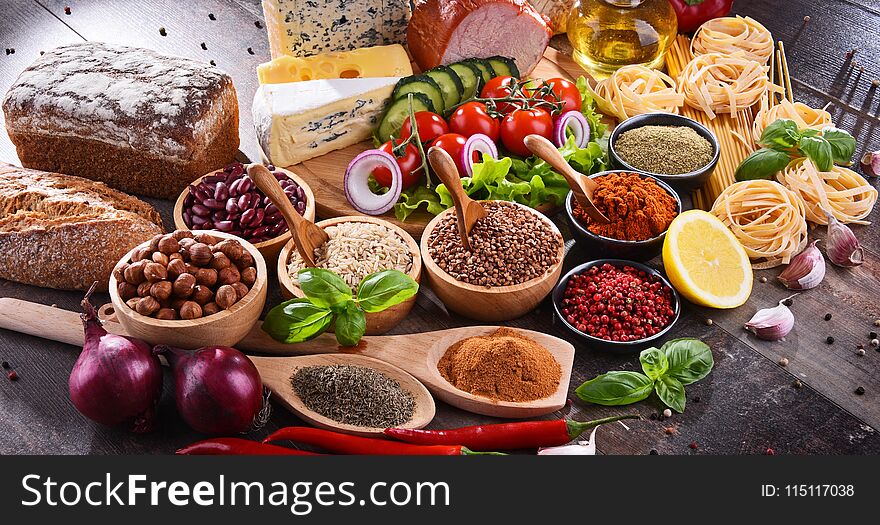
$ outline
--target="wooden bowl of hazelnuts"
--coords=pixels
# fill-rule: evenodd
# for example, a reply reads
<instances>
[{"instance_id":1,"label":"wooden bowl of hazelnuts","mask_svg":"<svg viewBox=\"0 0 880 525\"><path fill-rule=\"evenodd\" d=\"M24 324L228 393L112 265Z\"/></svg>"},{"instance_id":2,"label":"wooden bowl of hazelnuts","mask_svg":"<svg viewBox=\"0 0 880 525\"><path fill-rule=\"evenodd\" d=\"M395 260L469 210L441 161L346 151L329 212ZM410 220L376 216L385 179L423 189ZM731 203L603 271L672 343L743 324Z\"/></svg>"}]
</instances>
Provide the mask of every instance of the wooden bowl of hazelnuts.
<instances>
[{"instance_id":1,"label":"wooden bowl of hazelnuts","mask_svg":"<svg viewBox=\"0 0 880 525\"><path fill-rule=\"evenodd\" d=\"M111 299L117 318L129 334L150 344L165 344L190 349L211 345L234 346L246 336L257 322L265 304L267 293L267 271L265 261L258 249L243 239L222 232L177 230L171 233L156 236L149 241L134 248L117 263L109 282Z\"/></svg>"}]
</instances>

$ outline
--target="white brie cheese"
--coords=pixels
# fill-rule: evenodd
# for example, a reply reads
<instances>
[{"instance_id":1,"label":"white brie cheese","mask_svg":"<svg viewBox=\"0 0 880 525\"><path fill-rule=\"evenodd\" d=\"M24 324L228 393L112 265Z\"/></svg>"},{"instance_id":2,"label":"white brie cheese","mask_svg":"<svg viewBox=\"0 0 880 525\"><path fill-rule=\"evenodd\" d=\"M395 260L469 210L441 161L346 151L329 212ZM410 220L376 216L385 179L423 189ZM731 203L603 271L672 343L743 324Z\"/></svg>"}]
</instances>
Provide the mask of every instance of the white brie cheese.
<instances>
[{"instance_id":1,"label":"white brie cheese","mask_svg":"<svg viewBox=\"0 0 880 525\"><path fill-rule=\"evenodd\" d=\"M256 131L263 153L271 163L283 167L292 165L363 141L369 138L399 77L380 77L374 78L335 79L261 85L257 91L253 105L253 114Z\"/></svg>"}]
</instances>

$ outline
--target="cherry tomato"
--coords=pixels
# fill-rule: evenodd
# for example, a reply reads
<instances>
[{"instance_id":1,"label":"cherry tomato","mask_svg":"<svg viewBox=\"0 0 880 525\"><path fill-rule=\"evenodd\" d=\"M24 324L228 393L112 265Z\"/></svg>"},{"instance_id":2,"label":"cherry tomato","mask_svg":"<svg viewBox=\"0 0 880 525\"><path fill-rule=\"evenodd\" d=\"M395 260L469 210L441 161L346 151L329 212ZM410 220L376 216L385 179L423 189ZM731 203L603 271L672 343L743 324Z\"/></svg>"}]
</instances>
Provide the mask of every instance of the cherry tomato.
<instances>
[{"instance_id":1,"label":"cherry tomato","mask_svg":"<svg viewBox=\"0 0 880 525\"><path fill-rule=\"evenodd\" d=\"M422 174L421 165L421 158L417 147L414 143L409 143L404 150L404 156L395 158L402 173L402 189L406 189L416 184L419 180ZM372 174L378 184L389 189L392 183L392 176L389 169L382 167L378 167L373 170ZM382 145L379 149L393 156L392 145L391 140Z\"/></svg>"},{"instance_id":2,"label":"cherry tomato","mask_svg":"<svg viewBox=\"0 0 880 525\"><path fill-rule=\"evenodd\" d=\"M504 117L501 123L501 140L506 149L515 154L525 157L532 156L531 152L525 145L523 141L525 137L531 134L537 134L551 140L553 129L553 119L547 111L539 108L531 109L518 109Z\"/></svg>"},{"instance_id":3,"label":"cherry tomato","mask_svg":"<svg viewBox=\"0 0 880 525\"><path fill-rule=\"evenodd\" d=\"M481 98L504 98L511 96L511 88L509 87L514 78L510 76L499 76L491 79L483 88L480 95ZM498 102L495 106L499 112L506 114L518 108L521 104L508 103L504 102Z\"/></svg>"},{"instance_id":4,"label":"cherry tomato","mask_svg":"<svg viewBox=\"0 0 880 525\"><path fill-rule=\"evenodd\" d=\"M575 83L563 78L552 78L545 81L551 86L553 94L557 97L549 94L543 98L550 102L562 102L563 106L560 114L569 111L580 111L582 106L581 99L581 95Z\"/></svg>"},{"instance_id":5,"label":"cherry tomato","mask_svg":"<svg viewBox=\"0 0 880 525\"><path fill-rule=\"evenodd\" d=\"M490 116L487 111L485 104L477 102L468 102L456 109L449 118L449 130L453 133L464 135L466 137L479 133L489 136L493 141L497 141L499 134L499 125L498 121Z\"/></svg>"},{"instance_id":6,"label":"cherry tomato","mask_svg":"<svg viewBox=\"0 0 880 525\"><path fill-rule=\"evenodd\" d=\"M461 151L467 140L465 136L455 133L449 133L442 135L433 141L430 146L439 148L447 152L453 159L460 174L466 173L461 163Z\"/></svg>"},{"instance_id":7,"label":"cherry tomato","mask_svg":"<svg viewBox=\"0 0 880 525\"><path fill-rule=\"evenodd\" d=\"M447 123L440 115L427 111L420 111L415 113L415 117L420 138L422 142L429 142L449 131ZM411 131L410 118L407 117L402 126L400 134L401 139L405 140L410 137Z\"/></svg>"}]
</instances>

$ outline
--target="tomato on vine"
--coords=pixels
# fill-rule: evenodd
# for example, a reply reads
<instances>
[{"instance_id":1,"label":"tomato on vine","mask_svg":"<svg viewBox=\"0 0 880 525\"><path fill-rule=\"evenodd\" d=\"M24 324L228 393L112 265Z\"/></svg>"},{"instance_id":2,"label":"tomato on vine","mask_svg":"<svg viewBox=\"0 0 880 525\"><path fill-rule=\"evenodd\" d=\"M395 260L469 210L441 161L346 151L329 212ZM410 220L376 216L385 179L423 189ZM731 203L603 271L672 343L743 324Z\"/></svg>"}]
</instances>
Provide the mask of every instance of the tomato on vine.
<instances>
[{"instance_id":1,"label":"tomato on vine","mask_svg":"<svg viewBox=\"0 0 880 525\"><path fill-rule=\"evenodd\" d=\"M432 147L437 147L443 150L452 157L460 174L467 173L461 163L461 151L467 140L465 136L455 133L447 133L435 139L430 145Z\"/></svg>"},{"instance_id":2,"label":"tomato on vine","mask_svg":"<svg viewBox=\"0 0 880 525\"><path fill-rule=\"evenodd\" d=\"M502 120L500 127L501 140L505 148L516 155L527 157L532 155L531 151L524 145L524 138L531 134L538 134L552 141L553 120L549 112L539 108L518 109L505 116Z\"/></svg>"},{"instance_id":3,"label":"tomato on vine","mask_svg":"<svg viewBox=\"0 0 880 525\"><path fill-rule=\"evenodd\" d=\"M442 135L449 132L447 122L439 115L435 113L427 111L420 111L415 113L415 118L419 136L422 142L429 142ZM410 119L408 116L403 123L400 134L400 139L405 140L411 136L411 128Z\"/></svg>"},{"instance_id":4,"label":"tomato on vine","mask_svg":"<svg viewBox=\"0 0 880 525\"><path fill-rule=\"evenodd\" d=\"M499 125L498 121L489 115L485 104L478 102L467 102L456 109L449 118L449 131L468 137L475 134L480 133L484 134L490 137L493 141L497 141L499 136Z\"/></svg>"},{"instance_id":5,"label":"tomato on vine","mask_svg":"<svg viewBox=\"0 0 880 525\"><path fill-rule=\"evenodd\" d=\"M512 96L511 84L517 80L510 76L499 76L493 78L486 83L480 94L480 98L506 98ZM497 111L503 114L506 114L522 106L520 103L497 102L496 107Z\"/></svg>"},{"instance_id":6,"label":"tomato on vine","mask_svg":"<svg viewBox=\"0 0 880 525\"><path fill-rule=\"evenodd\" d=\"M413 186L418 182L422 175L422 160L418 149L416 145L412 143L407 144L401 157L394 156L392 141L388 141L382 145L379 149L395 157L402 174L402 189L406 189ZM391 187L392 181L392 176L390 170L384 167L377 167L372 172L373 177L380 186L387 188Z\"/></svg>"},{"instance_id":7,"label":"tomato on vine","mask_svg":"<svg viewBox=\"0 0 880 525\"><path fill-rule=\"evenodd\" d=\"M582 106L582 101L580 92L575 83L563 78L552 78L545 81L547 85L551 88L553 94L547 94L542 99L553 103L562 103L562 109L556 114L562 114L569 111L580 111Z\"/></svg>"}]
</instances>

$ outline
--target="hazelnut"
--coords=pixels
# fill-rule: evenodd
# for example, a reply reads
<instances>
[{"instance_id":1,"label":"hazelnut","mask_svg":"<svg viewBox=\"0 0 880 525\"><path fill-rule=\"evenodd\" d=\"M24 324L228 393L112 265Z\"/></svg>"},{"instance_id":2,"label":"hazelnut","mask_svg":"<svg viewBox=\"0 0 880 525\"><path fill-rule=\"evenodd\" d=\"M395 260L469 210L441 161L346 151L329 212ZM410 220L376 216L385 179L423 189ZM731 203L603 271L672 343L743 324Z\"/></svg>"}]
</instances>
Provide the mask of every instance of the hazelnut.
<instances>
[{"instance_id":1,"label":"hazelnut","mask_svg":"<svg viewBox=\"0 0 880 525\"><path fill-rule=\"evenodd\" d=\"M206 304L214 299L214 295L210 288L200 285L196 285L191 296L191 300L194 301L200 305Z\"/></svg>"},{"instance_id":2,"label":"hazelnut","mask_svg":"<svg viewBox=\"0 0 880 525\"><path fill-rule=\"evenodd\" d=\"M188 230L176 230L169 235L177 241L181 241L182 239L189 238L191 239L193 236L192 232Z\"/></svg>"},{"instance_id":3,"label":"hazelnut","mask_svg":"<svg viewBox=\"0 0 880 525\"><path fill-rule=\"evenodd\" d=\"M142 315L149 316L156 312L160 309L160 305L158 301L152 297L148 296L140 299L136 304L135 309L138 313Z\"/></svg>"},{"instance_id":4,"label":"hazelnut","mask_svg":"<svg viewBox=\"0 0 880 525\"><path fill-rule=\"evenodd\" d=\"M241 244L237 240L231 239L227 239L216 245L215 248L225 254L231 261L238 261L245 251Z\"/></svg>"},{"instance_id":5,"label":"hazelnut","mask_svg":"<svg viewBox=\"0 0 880 525\"><path fill-rule=\"evenodd\" d=\"M125 281L133 285L137 285L144 281L144 268L147 263L144 261L137 261L127 266L124 272L124 277Z\"/></svg>"},{"instance_id":6,"label":"hazelnut","mask_svg":"<svg viewBox=\"0 0 880 525\"><path fill-rule=\"evenodd\" d=\"M174 309L175 311L179 311L182 306L186 301L186 299L182 298L173 298L170 302L169 304L170 308Z\"/></svg>"},{"instance_id":7,"label":"hazelnut","mask_svg":"<svg viewBox=\"0 0 880 525\"><path fill-rule=\"evenodd\" d=\"M256 268L252 266L249 266L240 271L240 281L249 287L253 286L256 280Z\"/></svg>"},{"instance_id":8,"label":"hazelnut","mask_svg":"<svg viewBox=\"0 0 880 525\"><path fill-rule=\"evenodd\" d=\"M174 253L168 256L169 257L169 261L178 260L184 261L183 260L183 256L178 252L179 253Z\"/></svg>"},{"instance_id":9,"label":"hazelnut","mask_svg":"<svg viewBox=\"0 0 880 525\"><path fill-rule=\"evenodd\" d=\"M194 239L190 238L184 238L180 240L179 241L180 251L187 252L196 242Z\"/></svg>"},{"instance_id":10,"label":"hazelnut","mask_svg":"<svg viewBox=\"0 0 880 525\"><path fill-rule=\"evenodd\" d=\"M183 273L176 278L173 284L173 294L179 298L187 298L192 294L197 283L195 277L191 274L187 273Z\"/></svg>"},{"instance_id":11,"label":"hazelnut","mask_svg":"<svg viewBox=\"0 0 880 525\"><path fill-rule=\"evenodd\" d=\"M133 310L135 310L138 302L139 302L141 298L139 297L134 297L126 301L126 305Z\"/></svg>"},{"instance_id":12,"label":"hazelnut","mask_svg":"<svg viewBox=\"0 0 880 525\"><path fill-rule=\"evenodd\" d=\"M248 294L249 290L248 286L247 286L241 282L231 283L231 285L235 290L237 294L238 300L240 300Z\"/></svg>"},{"instance_id":13,"label":"hazelnut","mask_svg":"<svg viewBox=\"0 0 880 525\"><path fill-rule=\"evenodd\" d=\"M156 313L155 317L156 319L167 320L174 320L178 318L177 313L174 309L170 308L162 308Z\"/></svg>"},{"instance_id":14,"label":"hazelnut","mask_svg":"<svg viewBox=\"0 0 880 525\"><path fill-rule=\"evenodd\" d=\"M150 291L152 283L148 281L144 281L144 282L137 286L136 292L139 297L145 297L150 295Z\"/></svg>"},{"instance_id":15,"label":"hazelnut","mask_svg":"<svg viewBox=\"0 0 880 525\"><path fill-rule=\"evenodd\" d=\"M120 297L123 301L127 301L132 298L137 297L137 287L125 281L120 281L117 286L117 292Z\"/></svg>"},{"instance_id":16,"label":"hazelnut","mask_svg":"<svg viewBox=\"0 0 880 525\"><path fill-rule=\"evenodd\" d=\"M240 274L238 270L235 266L229 266L219 271L218 282L222 285L231 284L240 280Z\"/></svg>"},{"instance_id":17,"label":"hazelnut","mask_svg":"<svg viewBox=\"0 0 880 525\"><path fill-rule=\"evenodd\" d=\"M167 274L169 279L173 280L182 274L186 273L186 264L180 259L169 260L167 267ZM176 255L180 254L173 254Z\"/></svg>"},{"instance_id":18,"label":"hazelnut","mask_svg":"<svg viewBox=\"0 0 880 525\"><path fill-rule=\"evenodd\" d=\"M204 232L201 232L194 235L194 238L197 242L209 245L213 245L218 243L220 241L216 237L208 233Z\"/></svg>"},{"instance_id":19,"label":"hazelnut","mask_svg":"<svg viewBox=\"0 0 880 525\"><path fill-rule=\"evenodd\" d=\"M119 283L125 282L124 271L130 265L127 263L123 263L116 266L113 271L112 274L115 279Z\"/></svg>"},{"instance_id":20,"label":"hazelnut","mask_svg":"<svg viewBox=\"0 0 880 525\"><path fill-rule=\"evenodd\" d=\"M199 269L199 267L189 263L186 263L186 273L191 273L189 274L195 275Z\"/></svg>"},{"instance_id":21,"label":"hazelnut","mask_svg":"<svg viewBox=\"0 0 880 525\"><path fill-rule=\"evenodd\" d=\"M132 262L137 262L145 259L149 259L152 252L148 247L140 247L135 249L131 257Z\"/></svg>"},{"instance_id":22,"label":"hazelnut","mask_svg":"<svg viewBox=\"0 0 880 525\"><path fill-rule=\"evenodd\" d=\"M189 320L196 319L202 317L203 313L201 306L197 303L192 301L187 301L181 306L179 314L182 319Z\"/></svg>"},{"instance_id":23,"label":"hazelnut","mask_svg":"<svg viewBox=\"0 0 880 525\"><path fill-rule=\"evenodd\" d=\"M243 251L242 255L234 262L239 269L243 269L255 265L254 257L247 251Z\"/></svg>"},{"instance_id":24,"label":"hazelnut","mask_svg":"<svg viewBox=\"0 0 880 525\"><path fill-rule=\"evenodd\" d=\"M156 299L160 301L168 300L171 296L173 287L171 282L167 281L158 281L160 282L153 283L150 289L149 294Z\"/></svg>"},{"instance_id":25,"label":"hazelnut","mask_svg":"<svg viewBox=\"0 0 880 525\"><path fill-rule=\"evenodd\" d=\"M169 255L178 251L180 247L178 240L171 235L166 235L161 238L158 244L158 250L165 255Z\"/></svg>"},{"instance_id":26,"label":"hazelnut","mask_svg":"<svg viewBox=\"0 0 880 525\"><path fill-rule=\"evenodd\" d=\"M154 262L150 262L146 264L144 271L144 276L148 281L153 282L157 282L163 280L167 278L167 271L165 266L161 264Z\"/></svg>"},{"instance_id":27,"label":"hazelnut","mask_svg":"<svg viewBox=\"0 0 880 525\"><path fill-rule=\"evenodd\" d=\"M213 287L217 282L218 278L218 274L216 270L209 268L199 268L196 273L195 276L197 284L209 287Z\"/></svg>"},{"instance_id":28,"label":"hazelnut","mask_svg":"<svg viewBox=\"0 0 880 525\"><path fill-rule=\"evenodd\" d=\"M188 251L192 264L203 267L208 265L212 260L213 256L210 247L206 244L197 242L191 246Z\"/></svg>"},{"instance_id":29,"label":"hazelnut","mask_svg":"<svg viewBox=\"0 0 880 525\"><path fill-rule=\"evenodd\" d=\"M229 285L224 285L219 287L216 293L215 300L217 305L224 309L230 309L239 299L235 288Z\"/></svg>"},{"instance_id":30,"label":"hazelnut","mask_svg":"<svg viewBox=\"0 0 880 525\"><path fill-rule=\"evenodd\" d=\"M163 253L157 251L152 253L151 260L156 263L165 266L167 266L169 262L169 257Z\"/></svg>"},{"instance_id":31,"label":"hazelnut","mask_svg":"<svg viewBox=\"0 0 880 525\"><path fill-rule=\"evenodd\" d=\"M155 252L158 250L159 242L164 236L163 234L155 234L151 239L149 244L149 248L151 252Z\"/></svg>"},{"instance_id":32,"label":"hazelnut","mask_svg":"<svg viewBox=\"0 0 880 525\"><path fill-rule=\"evenodd\" d=\"M210 302L203 306L202 307L202 311L204 317L218 313L223 310L214 302Z\"/></svg>"},{"instance_id":33,"label":"hazelnut","mask_svg":"<svg viewBox=\"0 0 880 525\"><path fill-rule=\"evenodd\" d=\"M211 269L220 270L230 265L231 263L229 259L226 255L221 252L217 252L213 254L213 258L210 264Z\"/></svg>"}]
</instances>

